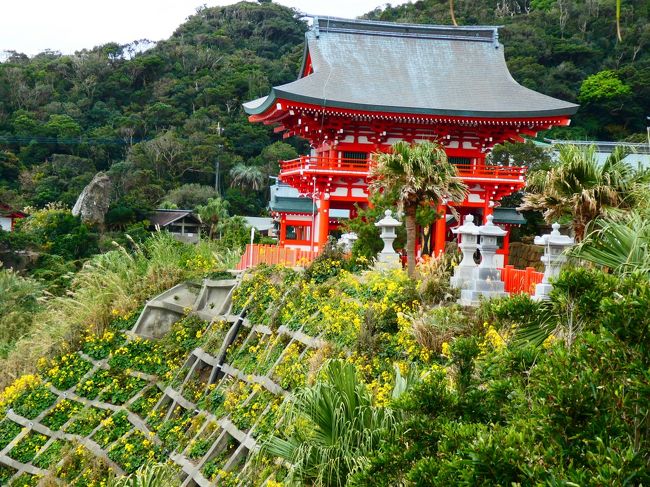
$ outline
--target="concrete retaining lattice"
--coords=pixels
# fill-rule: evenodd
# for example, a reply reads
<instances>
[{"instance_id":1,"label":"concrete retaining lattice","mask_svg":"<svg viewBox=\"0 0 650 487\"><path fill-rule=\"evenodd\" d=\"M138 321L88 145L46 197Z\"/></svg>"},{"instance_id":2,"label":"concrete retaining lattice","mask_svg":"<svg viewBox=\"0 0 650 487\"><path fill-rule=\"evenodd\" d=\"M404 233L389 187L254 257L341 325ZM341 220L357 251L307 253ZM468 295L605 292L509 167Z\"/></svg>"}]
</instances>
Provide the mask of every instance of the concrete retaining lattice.
<instances>
[{"instance_id":1,"label":"concrete retaining lattice","mask_svg":"<svg viewBox=\"0 0 650 487\"><path fill-rule=\"evenodd\" d=\"M97 457L103 459L117 474L124 475L124 469L108 456L118 438L102 446L92 438L103 427L101 422L86 437L65 432L79 415L74 413L56 432L41 422L62 400L76 401L84 408L95 408L109 415L124 412L132 429L127 435L131 435L138 431L165 450L169 457L180 469L183 486L217 486L222 475L233 470L244 471L251 468L250 454L258 449L257 435L267 417L273 421L272 426L277 427L282 418L277 415L277 404L292 395L273 379L274 371L283 359L288 348L293 344L298 345L301 360L308 351L324 346L324 340L283 326L275 331L264 325L251 324L245 317L245 311L238 315L230 314L233 290L238 286L238 280L220 281L205 280L200 287L184 283L150 300L130 334L155 339L169 331L173 323L189 312L210 320L203 334L209 334L217 327L226 325L221 345L208 351L200 347L193 350L171 380L165 383L152 374L127 370L127 375L144 381L146 386L120 406L98 399L107 386L93 399L87 399L76 392L77 387L100 370L111 370L108 359L96 360L80 352L80 356L93 366L75 385L64 392L48 385L49 390L56 396L56 401L31 421L9 409L7 418L22 427L20 433L0 451L0 464L16 469L12 481L23 474L44 476L48 472L29 463L20 463L7 455L31 431L47 436L47 440L35 456L34 460L57 440L80 444ZM243 429L241 420L212 399L224 396L235 386L242 388L247 396L237 404L242 410L260 399L271 398L260 406L261 412ZM260 353L268 353L271 358L262 371L253 360L252 370L242 371L228 362L230 357L247 353L252 343L263 343L265 347ZM182 440L171 446L160 438L161 427L181 418L188 419ZM128 409L151 390L160 395L154 406L140 415ZM212 479L207 478L206 469L212 469ZM274 356L272 346L281 351ZM62 465L63 459L49 469ZM196 444L206 447L197 450ZM270 337L281 337L274 341Z\"/></svg>"}]
</instances>

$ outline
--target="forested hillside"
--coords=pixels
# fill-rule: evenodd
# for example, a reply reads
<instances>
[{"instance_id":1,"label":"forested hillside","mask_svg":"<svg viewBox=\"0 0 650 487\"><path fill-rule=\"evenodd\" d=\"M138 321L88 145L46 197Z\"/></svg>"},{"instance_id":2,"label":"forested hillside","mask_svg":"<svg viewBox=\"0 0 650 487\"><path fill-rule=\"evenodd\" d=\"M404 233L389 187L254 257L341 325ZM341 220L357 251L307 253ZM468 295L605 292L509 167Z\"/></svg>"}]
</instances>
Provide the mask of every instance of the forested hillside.
<instances>
[{"instance_id":1,"label":"forested hillside","mask_svg":"<svg viewBox=\"0 0 650 487\"><path fill-rule=\"evenodd\" d=\"M510 71L516 80L527 87L549 95L581 104L581 108L573 119L571 128L557 129L546 135L561 138L619 140L638 134L635 140L644 141L646 116L650 114L650 3L646 0L623 0L621 12L621 41L617 40L615 0L454 0L453 4L455 17L459 25L500 25L500 40L505 46L505 54ZM423 0L393 8L377 9L366 16L371 19L400 22L451 24L451 14L448 0Z\"/></svg>"},{"instance_id":2,"label":"forested hillside","mask_svg":"<svg viewBox=\"0 0 650 487\"><path fill-rule=\"evenodd\" d=\"M240 162L266 169L281 157L292 157L296 152L284 143L273 145L272 131L262 126L249 124L241 108L241 102L266 94L272 85L287 82L295 77L301 57L305 25L296 19L292 10L270 3L261 4L244 2L228 7L199 9L168 39L143 53L134 54L142 44L122 45L110 44L64 56L54 52L44 52L32 58L16 53L0 66L0 188L0 200L19 206L26 204L41 206L57 200L71 206L83 187L97 171L109 171L116 182L112 218L136 218L138 213L160 203L168 191L185 183L214 184L215 161L220 161L222 185L234 213L256 213L262 206L262 196L229 187L229 170Z\"/></svg>"},{"instance_id":3,"label":"forested hillside","mask_svg":"<svg viewBox=\"0 0 650 487\"><path fill-rule=\"evenodd\" d=\"M40 207L57 200L69 206L97 171L108 171L116 183L108 223L119 228L143 216L145 210L164 203L170 191L190 182L213 186L216 161L220 163L221 185L232 214L258 214L265 204L267 177L275 172L277 159L289 158L306 149L302 141L282 141L267 127L248 122L241 108L241 102L266 94L271 86L293 80L300 64L305 23L290 9L268 2L260 3L244 2L227 7L201 8L168 39L141 53L142 43L126 45L109 44L67 55L47 51L32 58L13 52L0 67L0 201L18 207L29 205ZM583 105L570 128L553 132L554 137L614 139L643 136L645 118L650 112L649 2L642 0L623 0L621 42L616 39L614 0L456 0L455 14L459 24L499 24L511 72L517 80L528 87ZM450 24L449 3L442 0L428 0L368 13L369 19Z\"/></svg>"}]
</instances>

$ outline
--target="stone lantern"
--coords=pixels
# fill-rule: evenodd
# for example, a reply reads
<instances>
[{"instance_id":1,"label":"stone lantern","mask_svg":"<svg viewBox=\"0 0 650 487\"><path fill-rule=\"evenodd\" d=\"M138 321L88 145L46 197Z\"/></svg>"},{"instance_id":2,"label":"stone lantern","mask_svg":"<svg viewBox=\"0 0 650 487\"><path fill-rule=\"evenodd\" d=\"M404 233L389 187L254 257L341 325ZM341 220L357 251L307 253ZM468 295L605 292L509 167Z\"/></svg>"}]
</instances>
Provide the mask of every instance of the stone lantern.
<instances>
[{"instance_id":1,"label":"stone lantern","mask_svg":"<svg viewBox=\"0 0 650 487\"><path fill-rule=\"evenodd\" d=\"M383 268L401 268L401 264L399 255L393 248L393 243L397 236L396 229L403 224L394 218L391 210L386 210L384 218L374 224L381 229L381 233L380 237L384 243L384 248L378 256L377 259L378 267Z\"/></svg>"},{"instance_id":2,"label":"stone lantern","mask_svg":"<svg viewBox=\"0 0 650 487\"><path fill-rule=\"evenodd\" d=\"M462 289L466 283L473 278L474 271L477 267L473 256L478 247L478 227L474 223L474 216L470 214L465 217L465 221L463 225L453 229L452 232L458 236L459 242L459 247L462 253L462 260L454 270L454 274L450 280L452 287Z\"/></svg>"},{"instance_id":3,"label":"stone lantern","mask_svg":"<svg viewBox=\"0 0 650 487\"><path fill-rule=\"evenodd\" d=\"M349 232L341 235L338 242L343 248L345 252L351 252L354 244L358 239L357 233L353 232Z\"/></svg>"},{"instance_id":4,"label":"stone lantern","mask_svg":"<svg viewBox=\"0 0 650 487\"><path fill-rule=\"evenodd\" d=\"M540 260L546 265L542 282L536 285L535 292L533 299L538 300L548 300L551 288L550 279L556 278L559 274L562 266L568 258L564 255L564 251L574 245L574 239L570 237L563 235L559 232L560 224L554 223L550 234L535 237L534 244L544 246L544 253Z\"/></svg>"},{"instance_id":5,"label":"stone lantern","mask_svg":"<svg viewBox=\"0 0 650 487\"><path fill-rule=\"evenodd\" d=\"M496 268L495 260L495 256L498 249L497 239L506 235L508 232L493 224L493 215L488 215L486 224L478 227L478 233L480 240L478 247L481 253L481 263L474 270L472 279L466 283L466 287L461 292L460 304L473 306L478 305L481 297L488 299L495 297L506 296L500 270Z\"/></svg>"}]
</instances>

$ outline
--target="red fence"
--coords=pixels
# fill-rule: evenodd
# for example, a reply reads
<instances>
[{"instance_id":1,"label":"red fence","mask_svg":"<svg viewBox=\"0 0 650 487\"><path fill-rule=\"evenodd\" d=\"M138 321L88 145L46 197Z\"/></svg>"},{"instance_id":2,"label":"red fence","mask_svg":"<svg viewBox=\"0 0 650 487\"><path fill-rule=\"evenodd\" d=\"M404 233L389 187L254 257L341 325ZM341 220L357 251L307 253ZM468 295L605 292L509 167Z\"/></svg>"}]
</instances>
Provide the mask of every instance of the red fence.
<instances>
[{"instance_id":1,"label":"red fence","mask_svg":"<svg viewBox=\"0 0 650 487\"><path fill-rule=\"evenodd\" d=\"M264 263L269 265L280 264L288 266L303 266L309 263L318 255L318 251L308 251L297 249L283 247L279 247L275 245L247 244L246 249L237 266L237 270L243 270Z\"/></svg>"},{"instance_id":2,"label":"red fence","mask_svg":"<svg viewBox=\"0 0 650 487\"><path fill-rule=\"evenodd\" d=\"M237 266L238 271L264 263L269 265L280 264L288 266L304 266L309 264L320 252L281 247L274 245L248 244ZM505 284L505 291L512 294L520 293L535 294L535 285L541 282L544 274L530 267L523 270L517 269L510 264L501 269L501 277Z\"/></svg>"},{"instance_id":3,"label":"red fence","mask_svg":"<svg viewBox=\"0 0 650 487\"><path fill-rule=\"evenodd\" d=\"M516 269L512 265L508 265L501 269L501 277L505 284L505 291L512 294L521 293L534 294L536 284L541 283L544 274L535 270L534 268L528 267L524 270Z\"/></svg>"}]
</instances>

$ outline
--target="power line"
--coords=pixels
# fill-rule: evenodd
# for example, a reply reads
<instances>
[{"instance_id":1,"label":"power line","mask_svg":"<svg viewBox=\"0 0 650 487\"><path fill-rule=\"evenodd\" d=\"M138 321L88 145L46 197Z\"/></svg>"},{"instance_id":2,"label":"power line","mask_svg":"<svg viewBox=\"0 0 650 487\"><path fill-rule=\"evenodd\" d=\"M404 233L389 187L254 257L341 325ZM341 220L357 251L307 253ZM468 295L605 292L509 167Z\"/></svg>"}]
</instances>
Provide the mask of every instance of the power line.
<instances>
[{"instance_id":1,"label":"power line","mask_svg":"<svg viewBox=\"0 0 650 487\"><path fill-rule=\"evenodd\" d=\"M146 138L130 139L126 140L122 138L104 138L82 137L57 137L34 135L14 135L6 136L0 135L0 144L17 144L26 145L31 143L44 144L75 145L130 145L135 143L152 139Z\"/></svg>"}]
</instances>

